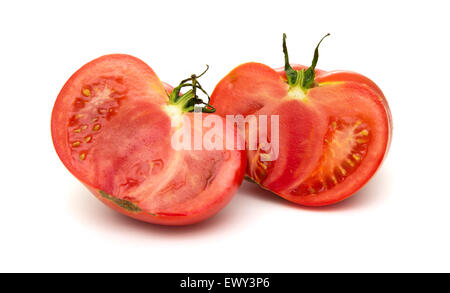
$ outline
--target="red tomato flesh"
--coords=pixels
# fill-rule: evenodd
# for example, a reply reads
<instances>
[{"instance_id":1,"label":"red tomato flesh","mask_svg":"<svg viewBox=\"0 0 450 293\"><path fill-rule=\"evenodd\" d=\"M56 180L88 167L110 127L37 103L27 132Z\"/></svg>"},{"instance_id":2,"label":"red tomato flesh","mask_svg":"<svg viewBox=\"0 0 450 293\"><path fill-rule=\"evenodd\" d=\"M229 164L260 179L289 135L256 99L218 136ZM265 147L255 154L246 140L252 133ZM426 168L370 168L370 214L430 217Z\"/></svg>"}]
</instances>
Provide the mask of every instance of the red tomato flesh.
<instances>
[{"instance_id":1,"label":"red tomato flesh","mask_svg":"<svg viewBox=\"0 0 450 293\"><path fill-rule=\"evenodd\" d=\"M288 200L302 205L315 206L328 205L342 200L352 195L368 181L379 167L388 150L392 131L392 118L387 102L379 88L369 79L356 73L340 71L332 72L316 70L315 86L305 91L291 89L286 81L286 75L283 69L274 70L264 64L256 63L246 63L237 67L221 80L211 95L211 104L216 107L220 115L251 114L279 115L279 157L273 161L261 161L258 151L247 151L248 162L247 175L258 184ZM296 71L307 67L300 65L293 65Z\"/></svg>"},{"instance_id":2,"label":"red tomato flesh","mask_svg":"<svg viewBox=\"0 0 450 293\"><path fill-rule=\"evenodd\" d=\"M107 55L90 62L77 71L67 82L58 96L52 114L52 136L55 148L64 165L104 203L117 211L137 219L153 223L172 225L181 225L194 223L205 219L213 215L226 205L241 182L245 171L245 152L236 150L174 150L171 145L171 138L177 127L171 127L171 119L182 119L186 114L192 121L193 113L178 113L174 114L167 110L168 96L163 84L150 67L137 58L126 55Z\"/></svg>"}]
</instances>

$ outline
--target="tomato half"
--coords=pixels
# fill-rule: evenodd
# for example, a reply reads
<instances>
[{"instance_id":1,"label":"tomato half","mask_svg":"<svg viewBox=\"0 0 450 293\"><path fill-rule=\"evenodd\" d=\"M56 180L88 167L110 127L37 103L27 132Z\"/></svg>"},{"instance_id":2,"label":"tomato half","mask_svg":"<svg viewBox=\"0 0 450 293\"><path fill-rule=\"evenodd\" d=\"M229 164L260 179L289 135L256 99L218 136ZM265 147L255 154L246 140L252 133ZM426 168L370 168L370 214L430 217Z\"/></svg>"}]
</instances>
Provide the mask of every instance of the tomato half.
<instances>
[{"instance_id":1,"label":"tomato half","mask_svg":"<svg viewBox=\"0 0 450 293\"><path fill-rule=\"evenodd\" d=\"M392 117L386 100L380 89L368 78L354 72L315 70L316 55L309 87L304 86L308 74L306 66L298 65L289 66L288 58L284 69L273 69L261 63L245 63L235 68L219 82L211 96L211 104L217 107L218 113L224 116L240 114L245 115L279 115L279 154L277 159L272 161L261 161L261 149L247 151L247 175L254 181L263 187L290 201L303 205L314 206L328 205L342 200L352 195L370 179L379 167L387 153L392 135ZM297 73L296 85L288 80L285 68ZM270 126L267 135L271 137Z\"/></svg>"},{"instance_id":2,"label":"tomato half","mask_svg":"<svg viewBox=\"0 0 450 293\"><path fill-rule=\"evenodd\" d=\"M101 57L90 62L77 71L66 83L58 96L53 109L51 125L53 142L58 155L69 171L85 185L95 196L112 209L134 218L152 223L172 225L181 225L194 223L212 216L227 204L242 180L245 170L245 152L237 150L175 150L171 144L171 138L178 128L184 116L193 121L193 113L186 112L169 101L171 87L166 84L169 94L157 76L147 64L132 56L116 54ZM192 135L201 130L203 134L209 128L193 129ZM215 139L225 140L226 130L223 136Z\"/></svg>"}]
</instances>

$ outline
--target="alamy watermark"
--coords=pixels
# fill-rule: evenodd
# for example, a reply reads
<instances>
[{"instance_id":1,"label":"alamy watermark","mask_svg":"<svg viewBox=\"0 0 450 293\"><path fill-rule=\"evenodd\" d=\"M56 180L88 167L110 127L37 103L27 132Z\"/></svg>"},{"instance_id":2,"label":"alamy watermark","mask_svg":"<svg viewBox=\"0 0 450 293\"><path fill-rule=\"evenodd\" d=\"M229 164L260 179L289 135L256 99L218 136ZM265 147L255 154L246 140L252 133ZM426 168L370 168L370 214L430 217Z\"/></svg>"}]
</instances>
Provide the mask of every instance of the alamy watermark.
<instances>
[{"instance_id":1,"label":"alamy watermark","mask_svg":"<svg viewBox=\"0 0 450 293\"><path fill-rule=\"evenodd\" d=\"M172 136L171 141L172 148L176 150L244 150L257 151L261 161L273 161L277 159L279 154L279 115L248 115L244 117L243 115L226 115L225 119L219 115L211 114L203 115L202 111L194 111L193 124L189 117L184 115L182 121L177 121L172 120L172 126L179 126ZM204 128L208 129L203 134ZM183 124L179 127L180 122Z\"/></svg>"}]
</instances>

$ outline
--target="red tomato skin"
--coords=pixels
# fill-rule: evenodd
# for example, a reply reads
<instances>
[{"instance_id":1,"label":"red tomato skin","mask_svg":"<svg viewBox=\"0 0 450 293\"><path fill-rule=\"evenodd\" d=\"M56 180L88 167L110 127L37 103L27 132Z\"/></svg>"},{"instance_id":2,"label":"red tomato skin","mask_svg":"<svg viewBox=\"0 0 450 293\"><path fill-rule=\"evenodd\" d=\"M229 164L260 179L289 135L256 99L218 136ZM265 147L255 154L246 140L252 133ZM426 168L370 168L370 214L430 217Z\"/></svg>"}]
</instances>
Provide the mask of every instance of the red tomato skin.
<instances>
[{"instance_id":1,"label":"red tomato skin","mask_svg":"<svg viewBox=\"0 0 450 293\"><path fill-rule=\"evenodd\" d=\"M287 93L286 75L283 68L273 69L261 63L250 62L238 66L220 81L211 95L211 104L221 110L220 115L235 114L259 114L259 109L271 104L279 102ZM321 206L333 204L347 198L355 193L370 180L380 166L387 154L392 138L392 116L387 101L382 92L376 84L365 76L349 71L327 71L316 69L316 75L315 80L316 84L320 84L337 82L348 85L355 93L360 92L377 105L386 115L382 123L385 127L385 133L380 132L381 136L386 138L385 144L380 144L380 149L383 149L383 155L371 161L371 167L364 168L362 179L354 176L348 178L347 182L352 181L353 177L358 184L348 184L345 188L337 186L314 197L304 197L294 196L281 190L282 183L285 179L267 186L262 182L255 182L259 185L292 202L307 206ZM297 70L305 69L308 67L296 64L291 66ZM257 108L248 108L246 102L253 104L259 104ZM281 78L278 82L274 76L274 72ZM236 101L247 101L242 104L236 103ZM248 89L247 84L251 84L252 88Z\"/></svg>"},{"instance_id":2,"label":"red tomato skin","mask_svg":"<svg viewBox=\"0 0 450 293\"><path fill-rule=\"evenodd\" d=\"M68 170L97 198L107 206L120 213L135 219L154 224L177 226L193 224L207 219L219 212L231 199L242 182L245 171L246 161L245 151L230 151L231 163L227 165L224 163L217 173L219 179L222 173L228 173L232 170L229 181L225 182L218 180L212 180L211 184L197 196L213 194L215 199L203 205L199 203L187 213L172 213L168 212L150 213L141 209L137 212L126 209L100 194L100 189L85 179L83 174L78 171L70 154L66 128L67 118L71 103L65 103L64 98L74 93L74 80L80 79L80 75L86 72L94 71L99 62L107 63L114 71L115 61L124 67L130 66L133 77L142 77L136 79L136 84L131 84L131 89L138 93L143 92L147 89L152 89L145 95L150 97L153 104L166 105L168 100L167 95L173 88L166 83L162 83L150 67L142 61L132 56L120 54L113 54L100 57L86 64L71 76L60 92L54 106L52 113L51 128L53 143L59 157ZM241 139L235 131L236 139ZM118 199L113 195L109 195Z\"/></svg>"}]
</instances>

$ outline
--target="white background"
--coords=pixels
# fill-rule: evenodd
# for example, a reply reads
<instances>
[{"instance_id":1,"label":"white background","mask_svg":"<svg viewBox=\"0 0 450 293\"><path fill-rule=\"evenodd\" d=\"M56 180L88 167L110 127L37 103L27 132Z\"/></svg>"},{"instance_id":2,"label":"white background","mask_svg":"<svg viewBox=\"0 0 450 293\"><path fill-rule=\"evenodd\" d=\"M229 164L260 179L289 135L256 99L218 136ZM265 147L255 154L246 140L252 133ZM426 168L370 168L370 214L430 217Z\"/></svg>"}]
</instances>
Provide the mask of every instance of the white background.
<instances>
[{"instance_id":1,"label":"white background","mask_svg":"<svg viewBox=\"0 0 450 293\"><path fill-rule=\"evenodd\" d=\"M119 1L28 1L2 1L0 5L0 85L1 153L0 272L356 272L450 272L450 211L449 126L450 101L448 76L450 44L448 30L450 26L448 1L278 1L181 2ZM326 32L333 34L322 43L318 69L346 69L359 72L373 79L383 90L390 104L394 120L394 139L388 158L374 178L354 197L336 205L323 208L305 208L291 204L248 183L243 185L230 204L214 218L197 225L186 227L161 227L135 221L109 210L96 199L66 170L53 149L50 132L50 114L57 94L69 76L87 61L108 53L129 53L147 62L164 81L175 84L191 73L202 71L206 63L212 67L201 83L210 93L219 79L240 63L256 61L275 67L283 66L281 41L283 31L287 33L291 62L310 64L316 43Z\"/></svg>"}]
</instances>

